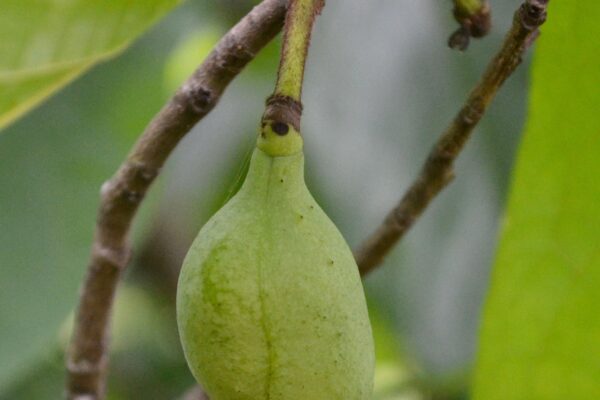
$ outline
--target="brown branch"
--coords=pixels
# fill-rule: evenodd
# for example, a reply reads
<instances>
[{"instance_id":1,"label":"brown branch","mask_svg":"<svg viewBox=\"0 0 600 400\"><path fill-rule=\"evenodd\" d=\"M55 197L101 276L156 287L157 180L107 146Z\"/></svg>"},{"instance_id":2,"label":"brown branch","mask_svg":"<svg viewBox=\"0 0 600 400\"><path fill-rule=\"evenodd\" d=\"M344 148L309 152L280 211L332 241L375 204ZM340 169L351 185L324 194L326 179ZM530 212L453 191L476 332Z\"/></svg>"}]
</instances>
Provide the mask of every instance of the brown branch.
<instances>
[{"instance_id":1,"label":"brown branch","mask_svg":"<svg viewBox=\"0 0 600 400\"><path fill-rule=\"evenodd\" d=\"M216 105L222 93L232 80L255 55L264 46L281 30L287 5L287 0L266 0L257 6L224 36L204 62L180 88L173 97L153 119L115 175L101 187L101 202L97 218L95 236L86 278L83 285L67 362L67 378L66 397L72 400L98 400L103 398L108 359L109 326L113 300L118 281L130 258L131 252L128 237L131 222L147 190L156 177L170 153L185 134Z\"/></svg>"},{"instance_id":2,"label":"brown branch","mask_svg":"<svg viewBox=\"0 0 600 400\"><path fill-rule=\"evenodd\" d=\"M449 37L448 42L449 47L462 51L466 50L469 45L471 37L476 38L480 38L488 34L491 28L491 8L487 0L454 0L455 5L453 11L454 16L460 27Z\"/></svg>"},{"instance_id":3,"label":"brown branch","mask_svg":"<svg viewBox=\"0 0 600 400\"><path fill-rule=\"evenodd\" d=\"M361 275L365 275L380 264L388 253L410 228L437 194L450 183L454 175L453 165L475 127L482 117L501 86L521 62L522 56L538 35L538 28L546 20L546 11L549 0L526 0L515 14L512 26L507 35L500 50L490 63L479 82L472 91L465 104L434 146L423 166L419 175L394 209L392 209L378 229L367 238L354 253Z\"/></svg>"}]
</instances>

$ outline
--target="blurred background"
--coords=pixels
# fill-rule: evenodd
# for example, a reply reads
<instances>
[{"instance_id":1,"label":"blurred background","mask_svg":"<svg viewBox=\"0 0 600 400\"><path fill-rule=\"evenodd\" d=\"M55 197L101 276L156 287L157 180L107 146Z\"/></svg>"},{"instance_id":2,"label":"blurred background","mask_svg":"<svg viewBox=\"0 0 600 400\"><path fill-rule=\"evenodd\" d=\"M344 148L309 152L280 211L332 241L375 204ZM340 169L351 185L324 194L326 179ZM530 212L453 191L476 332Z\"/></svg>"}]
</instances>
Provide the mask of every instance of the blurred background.
<instances>
[{"instance_id":1,"label":"blurred background","mask_svg":"<svg viewBox=\"0 0 600 400\"><path fill-rule=\"evenodd\" d=\"M0 399L61 399L64 376L63 360L79 285L85 271L92 237L100 184L113 174L146 124L210 50L219 37L252 7L252 0L189 1L180 6L119 57L98 66L0 134ZM304 94L304 125L307 185L353 248L378 225L416 175L431 145L453 117L507 31L519 1L492 2L494 27L489 37L473 42L466 54L447 49L446 38L456 27L449 1L329 1L316 26L309 57ZM457 163L457 179L434 203L382 266L364 280L377 346L376 400L433 399L468 399L469 374L476 349L476 335L513 158L523 123L527 83L526 64L507 83ZM264 104L274 85L280 41L273 42L232 84L217 107L180 143L136 218L133 238L135 257L117 294L108 399L176 399L193 383L180 349L174 315L174 296L178 271L186 251L202 224L234 194L244 174Z\"/></svg>"}]
</instances>

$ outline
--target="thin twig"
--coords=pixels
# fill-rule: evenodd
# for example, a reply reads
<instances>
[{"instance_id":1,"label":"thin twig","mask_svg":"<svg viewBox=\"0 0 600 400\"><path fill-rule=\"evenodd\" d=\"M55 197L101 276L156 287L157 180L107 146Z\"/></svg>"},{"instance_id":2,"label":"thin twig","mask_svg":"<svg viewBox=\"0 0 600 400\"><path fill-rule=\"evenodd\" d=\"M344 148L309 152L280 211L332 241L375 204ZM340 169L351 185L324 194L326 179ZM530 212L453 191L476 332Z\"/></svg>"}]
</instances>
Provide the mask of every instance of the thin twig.
<instances>
[{"instance_id":1,"label":"thin twig","mask_svg":"<svg viewBox=\"0 0 600 400\"><path fill-rule=\"evenodd\" d=\"M436 195L454 178L453 164L469 138L474 128L482 117L501 86L521 62L523 54L539 34L538 29L546 20L546 11L549 0L526 0L515 14L512 26L506 37L500 50L490 63L479 82L473 90L464 105L445 132L441 136L435 144L421 170L420 174L407 191L394 209L392 209L378 229L360 245L354 253L361 275L365 275L381 263L386 255L410 228Z\"/></svg>"},{"instance_id":2,"label":"thin twig","mask_svg":"<svg viewBox=\"0 0 600 400\"><path fill-rule=\"evenodd\" d=\"M181 87L174 96L152 120L125 161L114 176L102 186L95 236L86 278L83 285L67 362L67 378L66 397L72 400L98 400L103 398L108 359L108 342L110 319L115 291L119 278L129 261L131 252L128 237L131 222L147 190L158 174L168 156L184 135L215 106L224 90L232 80L255 55L263 47L281 30L287 5L287 0L266 0L257 6L222 38L213 51L196 71Z\"/></svg>"}]
</instances>

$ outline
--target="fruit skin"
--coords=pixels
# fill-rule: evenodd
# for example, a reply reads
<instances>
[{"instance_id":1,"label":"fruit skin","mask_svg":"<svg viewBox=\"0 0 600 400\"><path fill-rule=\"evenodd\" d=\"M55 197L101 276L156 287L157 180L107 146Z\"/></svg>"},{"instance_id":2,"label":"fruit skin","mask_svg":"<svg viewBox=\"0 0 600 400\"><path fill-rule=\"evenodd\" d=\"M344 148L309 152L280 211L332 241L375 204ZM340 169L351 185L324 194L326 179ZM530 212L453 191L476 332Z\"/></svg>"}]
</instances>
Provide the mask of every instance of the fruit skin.
<instances>
[{"instance_id":1,"label":"fruit skin","mask_svg":"<svg viewBox=\"0 0 600 400\"><path fill-rule=\"evenodd\" d=\"M241 189L201 230L186 257L180 277L177 298L177 317L184 353L193 374L213 400L371 400L374 364L373 342L364 295L357 267L351 252L338 230L313 199L304 182L304 158L301 149L292 154L286 146L285 156L271 156L259 148L255 149L247 177ZM283 138L281 144L295 139Z\"/></svg>"}]
</instances>

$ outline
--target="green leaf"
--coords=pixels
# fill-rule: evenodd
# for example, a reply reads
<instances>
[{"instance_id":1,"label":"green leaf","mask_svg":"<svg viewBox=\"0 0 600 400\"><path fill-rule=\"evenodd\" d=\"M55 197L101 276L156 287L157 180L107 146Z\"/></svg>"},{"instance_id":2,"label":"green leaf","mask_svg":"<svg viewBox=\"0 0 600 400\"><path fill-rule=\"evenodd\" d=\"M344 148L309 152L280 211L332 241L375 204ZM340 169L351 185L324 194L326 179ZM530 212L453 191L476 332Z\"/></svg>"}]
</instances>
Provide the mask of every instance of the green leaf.
<instances>
[{"instance_id":1,"label":"green leaf","mask_svg":"<svg viewBox=\"0 0 600 400\"><path fill-rule=\"evenodd\" d=\"M165 101L165 95L162 90L163 61L172 45L175 32L161 30L137 45L113 63L101 66L54 97L39 109L8 128L0 138L0 399L4 399L5 392L55 349L59 328L77 302L77 292L88 261L101 183L113 174L138 134ZM136 220L135 230L142 228L146 210ZM154 188L145 206L151 205Z\"/></svg>"},{"instance_id":2,"label":"green leaf","mask_svg":"<svg viewBox=\"0 0 600 400\"><path fill-rule=\"evenodd\" d=\"M98 62L116 55L176 4L178 0L113 1L89 0L64 1L58 0L6 0L2 2L0 17L0 128L16 119L54 92Z\"/></svg>"},{"instance_id":3,"label":"green leaf","mask_svg":"<svg viewBox=\"0 0 600 400\"><path fill-rule=\"evenodd\" d=\"M485 309L481 333L479 357L474 384L474 398L478 400L525 400L600 399L600 150L600 18L600 2L593 0L551 2L547 24L539 41L534 63L529 119L519 156L508 206L508 211L492 278L492 285Z\"/></svg>"}]
</instances>

